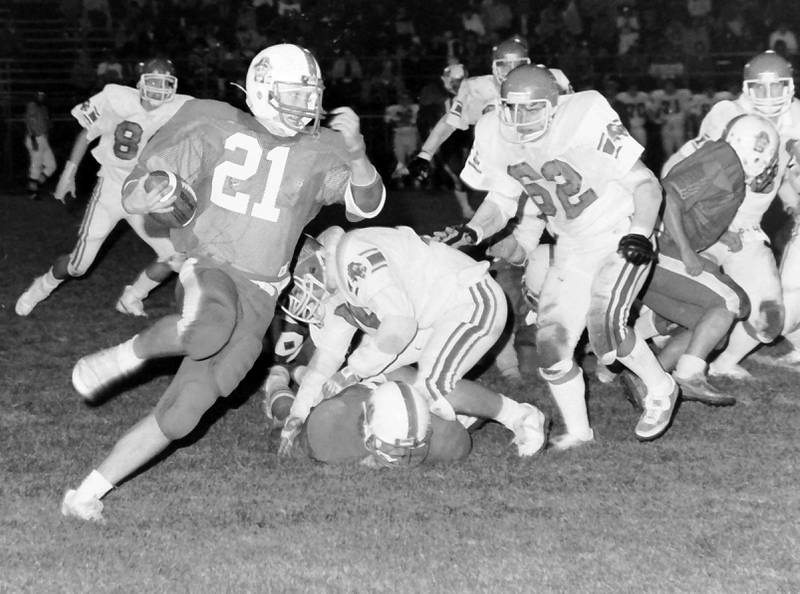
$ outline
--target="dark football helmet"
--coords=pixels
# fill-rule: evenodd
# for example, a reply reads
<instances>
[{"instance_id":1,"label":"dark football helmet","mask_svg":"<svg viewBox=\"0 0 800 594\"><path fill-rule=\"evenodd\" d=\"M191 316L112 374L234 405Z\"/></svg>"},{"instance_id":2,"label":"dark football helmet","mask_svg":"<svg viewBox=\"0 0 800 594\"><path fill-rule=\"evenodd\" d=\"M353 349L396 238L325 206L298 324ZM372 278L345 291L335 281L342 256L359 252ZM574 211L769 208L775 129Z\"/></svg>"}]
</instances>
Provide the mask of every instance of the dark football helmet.
<instances>
[{"instance_id":1,"label":"dark football helmet","mask_svg":"<svg viewBox=\"0 0 800 594\"><path fill-rule=\"evenodd\" d=\"M762 192L774 182L777 173L780 142L780 137L774 125L766 118L753 114L743 114L730 121L722 135L722 139L730 145L739 158L745 174L745 181L753 191Z\"/></svg>"},{"instance_id":2,"label":"dark football helmet","mask_svg":"<svg viewBox=\"0 0 800 594\"><path fill-rule=\"evenodd\" d=\"M759 113L767 117L775 117L788 110L794 97L793 69L788 61L773 51L769 50L755 56L744 66L742 91L750 100Z\"/></svg>"},{"instance_id":3,"label":"dark football helmet","mask_svg":"<svg viewBox=\"0 0 800 594\"><path fill-rule=\"evenodd\" d=\"M560 89L557 80L547 68L533 65L522 65L511 71L501 86L500 97L500 112L501 132L507 140L517 143L529 142L537 139L546 133L556 108Z\"/></svg>"},{"instance_id":4,"label":"dark football helmet","mask_svg":"<svg viewBox=\"0 0 800 594\"><path fill-rule=\"evenodd\" d=\"M174 66L170 60L161 58L153 58L139 65L140 74L137 86L139 90L141 100L154 106L158 106L173 99L177 89L178 83Z\"/></svg>"}]
</instances>

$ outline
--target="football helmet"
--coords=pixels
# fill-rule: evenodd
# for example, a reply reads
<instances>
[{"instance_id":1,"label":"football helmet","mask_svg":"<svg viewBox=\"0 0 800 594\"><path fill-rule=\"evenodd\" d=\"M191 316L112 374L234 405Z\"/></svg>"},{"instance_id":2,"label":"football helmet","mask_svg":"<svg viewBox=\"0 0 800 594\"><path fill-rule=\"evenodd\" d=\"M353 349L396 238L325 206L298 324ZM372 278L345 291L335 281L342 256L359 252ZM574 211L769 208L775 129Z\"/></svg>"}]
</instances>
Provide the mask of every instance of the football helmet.
<instances>
[{"instance_id":1,"label":"football helmet","mask_svg":"<svg viewBox=\"0 0 800 594\"><path fill-rule=\"evenodd\" d=\"M140 74L137 85L140 95L140 100L154 106L161 105L172 100L177 90L178 83L174 66L170 60L162 58L153 58L139 65Z\"/></svg>"},{"instance_id":2,"label":"football helmet","mask_svg":"<svg viewBox=\"0 0 800 594\"><path fill-rule=\"evenodd\" d=\"M795 93L792 66L788 61L773 51L769 50L755 56L744 66L742 91L750 100L756 109L763 115L769 117L776 117L789 109Z\"/></svg>"},{"instance_id":3,"label":"football helmet","mask_svg":"<svg viewBox=\"0 0 800 594\"><path fill-rule=\"evenodd\" d=\"M743 114L730 121L723 132L722 139L728 143L740 159L745 175L745 182L753 191L762 192L774 181L777 173L780 137L774 125L766 118L753 114Z\"/></svg>"},{"instance_id":4,"label":"football helmet","mask_svg":"<svg viewBox=\"0 0 800 594\"><path fill-rule=\"evenodd\" d=\"M318 326L322 324L324 316L324 302L335 287L332 271L335 266L333 255L344 232L341 227L332 226L321 233L317 238L306 236L299 252L293 273L293 283L281 304L281 309L290 317L300 322Z\"/></svg>"},{"instance_id":5,"label":"football helmet","mask_svg":"<svg viewBox=\"0 0 800 594\"><path fill-rule=\"evenodd\" d=\"M387 382L375 388L363 405L362 422L362 435L365 446L373 458L379 465L389 467L416 466L424 460L428 453L431 430L431 414L426 399L409 384L402 382Z\"/></svg>"},{"instance_id":6,"label":"football helmet","mask_svg":"<svg viewBox=\"0 0 800 594\"><path fill-rule=\"evenodd\" d=\"M514 36L504 41L493 47L492 52L492 72L497 84L502 84L508 75L510 71L518 66L531 63L528 53L528 47L524 40L518 36Z\"/></svg>"},{"instance_id":7,"label":"football helmet","mask_svg":"<svg viewBox=\"0 0 800 594\"><path fill-rule=\"evenodd\" d=\"M555 111L560 90L556 79L547 68L534 65L523 65L514 69L502 84L500 94L500 131L504 138L515 143L525 143L538 139L546 133Z\"/></svg>"},{"instance_id":8,"label":"football helmet","mask_svg":"<svg viewBox=\"0 0 800 594\"><path fill-rule=\"evenodd\" d=\"M319 127L322 109L323 84L321 70L317 61L307 49L291 44L278 44L265 48L252 59L246 76L245 91L247 98L247 104L254 116L268 129L275 134L286 137L295 135L312 123L311 133L316 133Z\"/></svg>"},{"instance_id":9,"label":"football helmet","mask_svg":"<svg viewBox=\"0 0 800 594\"><path fill-rule=\"evenodd\" d=\"M466 68L460 63L448 65L444 70L441 78L446 90L453 95L457 94L461 84L468 76Z\"/></svg>"}]
</instances>

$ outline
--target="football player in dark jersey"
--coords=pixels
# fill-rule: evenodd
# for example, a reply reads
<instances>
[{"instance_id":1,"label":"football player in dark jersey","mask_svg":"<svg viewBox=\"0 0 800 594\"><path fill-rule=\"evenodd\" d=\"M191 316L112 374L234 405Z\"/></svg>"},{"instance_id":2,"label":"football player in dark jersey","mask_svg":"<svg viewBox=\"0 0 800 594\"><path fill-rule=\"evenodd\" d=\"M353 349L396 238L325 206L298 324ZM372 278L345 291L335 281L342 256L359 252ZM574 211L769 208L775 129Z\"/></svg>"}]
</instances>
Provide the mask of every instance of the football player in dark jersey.
<instances>
[{"instance_id":1,"label":"football player in dark jersey","mask_svg":"<svg viewBox=\"0 0 800 594\"><path fill-rule=\"evenodd\" d=\"M367 157L357 115L345 106L332 111L326 128L321 128L323 83L319 64L309 51L295 45L281 44L268 47L254 56L247 73L245 91L252 116L219 101L189 101L150 141L123 187L123 203L127 211L141 213L168 210L174 195L165 200L166 182L145 189L149 173L160 169L172 172L193 188L198 201L196 214L187 226L171 230L175 246L187 255L176 290L181 313L167 316L124 343L79 359L73 370L73 385L86 400L93 401L114 382L137 371L148 358L183 355L180 368L156 407L118 441L109 454L76 488L66 491L61 508L63 515L103 522L101 498L123 479L143 467L175 440L186 436L218 398L230 395L252 366L262 349L262 339L273 315L278 295L289 280L289 264L300 233L325 204L344 203L351 219L377 216L385 200L385 190L378 172Z\"/></svg>"}]
</instances>

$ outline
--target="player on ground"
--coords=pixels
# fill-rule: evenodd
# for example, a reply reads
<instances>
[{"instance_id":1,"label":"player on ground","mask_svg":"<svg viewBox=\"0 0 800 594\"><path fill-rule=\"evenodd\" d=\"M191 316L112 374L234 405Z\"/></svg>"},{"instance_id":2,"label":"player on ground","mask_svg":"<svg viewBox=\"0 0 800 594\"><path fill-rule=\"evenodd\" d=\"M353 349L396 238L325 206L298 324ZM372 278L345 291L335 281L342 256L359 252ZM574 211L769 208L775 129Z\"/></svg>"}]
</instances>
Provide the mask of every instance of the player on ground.
<instances>
[{"instance_id":1,"label":"player on ground","mask_svg":"<svg viewBox=\"0 0 800 594\"><path fill-rule=\"evenodd\" d=\"M457 383L496 342L506 323L506 301L501 289L488 273L488 262L476 262L466 255L439 242L427 243L409 228L365 228L344 233L340 227L331 227L320 235L318 242L309 237L296 267L287 312L295 318L313 324L311 335L316 349L306 370L282 433L281 452L288 452L302 422L325 394L323 386L333 395L349 384L417 363L417 372L405 380L428 399L433 413L451 421L459 414L496 420L514 432L518 453L525 457L538 452L545 444L545 418L541 412L530 404L519 403L466 380L461 390L454 391ZM358 331L364 333L357 348L346 357L349 346Z\"/></svg>"},{"instance_id":2,"label":"player on ground","mask_svg":"<svg viewBox=\"0 0 800 594\"><path fill-rule=\"evenodd\" d=\"M127 211L143 213L170 206L175 197L163 202L164 184L158 184L148 192L144 188L149 171L167 169L193 187L198 200L197 213L187 227L173 230L172 238L188 257L181 269L176 290L181 313L167 316L126 342L80 359L73 369L73 386L90 402L115 381L138 370L149 358L183 355L179 370L154 409L117 442L107 457L86 478L76 490L68 490L62 504L62 514L102 522L102 499L116 484L152 460L172 442L188 434L217 399L231 393L256 361L279 294L288 281L290 260L301 231L325 204L343 202L352 219L377 216L385 200L384 186L376 170L367 157L357 115L347 107L334 109L328 128L319 129L323 87L319 65L309 51L295 45L281 44L268 47L254 57L247 72L245 91L252 116L217 101L191 101L151 140L124 186L123 201Z\"/></svg>"},{"instance_id":3,"label":"player on ground","mask_svg":"<svg viewBox=\"0 0 800 594\"><path fill-rule=\"evenodd\" d=\"M714 105L702 123L699 136L684 145L680 151L664 164L664 174L678 161L694 151L706 141L719 139L730 121L740 114L758 114L771 121L780 135L780 150L775 164L776 174L754 180L747 188L745 198L727 232L702 254L714 261L746 291L751 304L751 313L747 320L734 326L726 349L710 365L710 374L745 379L752 376L738 363L759 344L772 342L783 330L785 314L783 294L778 269L766 235L761 228L761 219L777 193L787 204L796 202L796 194L785 175L788 167L794 164L793 156L787 148L792 140L800 138L800 101L795 99L791 64L770 50L753 57L744 67L742 95L732 101L721 101ZM792 306L800 308L800 299L795 299Z\"/></svg>"},{"instance_id":4,"label":"player on ground","mask_svg":"<svg viewBox=\"0 0 800 594\"><path fill-rule=\"evenodd\" d=\"M357 463L373 467L401 468L440 463L453 463L465 458L470 454L472 444L471 437L459 421L448 421L430 413L427 400L409 384L401 381L391 381L382 384L360 383L348 387L338 394L322 402L313 409L304 423L292 450L292 454L306 456L316 461L330 464Z\"/></svg>"},{"instance_id":5,"label":"player on ground","mask_svg":"<svg viewBox=\"0 0 800 594\"><path fill-rule=\"evenodd\" d=\"M645 409L634 431L640 440L656 439L668 429L680 389L672 377L664 372L643 339L626 325L630 307L645 281L655 254L652 237L662 198L657 179L639 160L643 148L629 136L605 98L593 90L559 97L559 87L553 75L545 68L525 64L512 71L502 85L499 111L486 114L476 126L476 140L462 177L469 186L490 192L471 222L459 231L478 242L498 231L517 213L520 193L527 197L526 205L538 211L537 216L522 217L528 226L522 236L526 253L532 253L545 227L558 239L539 302L537 346L541 376L545 379L566 423L566 433L550 441L556 449L565 449L591 441L594 437L587 415L583 374L573 357L576 344L587 325L591 344L600 361L607 364L617 359L644 380L647 390Z\"/></svg>"},{"instance_id":6,"label":"player on ground","mask_svg":"<svg viewBox=\"0 0 800 594\"><path fill-rule=\"evenodd\" d=\"M180 267L182 261L169 238L169 230L155 224L142 215L128 213L122 208L121 197L122 183L134 167L146 143L191 97L187 95L176 94L178 80L171 62L157 58L145 62L136 89L109 83L99 93L72 109L71 114L84 129L77 136L54 193L56 199L63 202L67 194L75 194L75 174L92 140L100 139L92 154L100 165L96 184L86 208L77 243L71 253L59 256L45 274L36 278L16 302L16 315L26 316L66 280L84 275L93 263L101 246L119 222L124 219L131 227L156 253L156 261L142 271L132 285L126 286L115 307L122 313L140 316L145 315L142 301L151 291Z\"/></svg>"}]
</instances>

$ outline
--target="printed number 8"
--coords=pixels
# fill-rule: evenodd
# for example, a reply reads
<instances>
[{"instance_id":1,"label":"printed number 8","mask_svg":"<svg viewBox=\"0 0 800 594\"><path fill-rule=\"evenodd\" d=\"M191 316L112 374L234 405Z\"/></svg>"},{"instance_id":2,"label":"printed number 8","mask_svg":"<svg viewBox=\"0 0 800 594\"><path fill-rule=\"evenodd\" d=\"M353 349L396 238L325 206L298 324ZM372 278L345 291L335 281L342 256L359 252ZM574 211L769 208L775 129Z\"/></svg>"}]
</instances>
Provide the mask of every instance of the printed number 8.
<instances>
[{"instance_id":1,"label":"printed number 8","mask_svg":"<svg viewBox=\"0 0 800 594\"><path fill-rule=\"evenodd\" d=\"M143 129L140 125L131 121L123 121L115 128L113 151L116 157L123 160L131 160L136 158L138 154L139 144L142 138Z\"/></svg>"}]
</instances>

